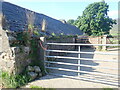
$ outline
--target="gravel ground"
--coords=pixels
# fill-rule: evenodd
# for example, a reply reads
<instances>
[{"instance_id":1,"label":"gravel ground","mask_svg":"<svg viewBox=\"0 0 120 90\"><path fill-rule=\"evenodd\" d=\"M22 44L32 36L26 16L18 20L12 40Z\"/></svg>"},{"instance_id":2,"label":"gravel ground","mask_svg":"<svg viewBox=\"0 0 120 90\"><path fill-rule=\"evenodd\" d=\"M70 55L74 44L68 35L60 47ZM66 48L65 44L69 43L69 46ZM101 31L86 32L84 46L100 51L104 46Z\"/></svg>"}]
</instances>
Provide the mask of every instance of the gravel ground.
<instances>
[{"instance_id":1,"label":"gravel ground","mask_svg":"<svg viewBox=\"0 0 120 90\"><path fill-rule=\"evenodd\" d=\"M89 81L82 80L78 79L67 78L56 76L50 75L46 75L48 76L45 76L28 84L26 87L28 87L32 85L44 87L49 88L117 88L117 86L110 85L106 84L100 83ZM81 69L82 71L95 72L109 74L109 73L112 74L118 74L118 71L116 70L100 69L98 67L105 67L114 68L118 68L118 63L110 62L91 61L81 60L81 64L96 66L97 68L93 68L89 67L88 68L84 67L81 67ZM98 80L103 80L107 82L109 81L114 82L115 82L119 79L117 78L112 78L114 77L100 75L90 74L81 73L80 77L82 78L85 77L83 78L88 78ZM118 56L112 55L104 55L106 56L98 54L93 55L87 54L81 54L81 57L88 58L89 56L89 58L105 60L116 60L114 61L118 60ZM72 72L68 72L55 70L50 70L51 73L63 74L73 76L78 78L77 73ZM53 64L50 66L58 67L62 68L69 69L77 70L77 67L75 66L58 65L54 64L53 66ZM60 62L71 63L77 64L77 60L71 60L67 59L61 60L62 59L58 59L56 60ZM82 51L88 51L97 52L92 49L88 48L82 48ZM116 50L111 50L107 51L103 51L105 52L118 53L118 51ZM68 56L78 57L77 56L76 54L68 54Z\"/></svg>"}]
</instances>

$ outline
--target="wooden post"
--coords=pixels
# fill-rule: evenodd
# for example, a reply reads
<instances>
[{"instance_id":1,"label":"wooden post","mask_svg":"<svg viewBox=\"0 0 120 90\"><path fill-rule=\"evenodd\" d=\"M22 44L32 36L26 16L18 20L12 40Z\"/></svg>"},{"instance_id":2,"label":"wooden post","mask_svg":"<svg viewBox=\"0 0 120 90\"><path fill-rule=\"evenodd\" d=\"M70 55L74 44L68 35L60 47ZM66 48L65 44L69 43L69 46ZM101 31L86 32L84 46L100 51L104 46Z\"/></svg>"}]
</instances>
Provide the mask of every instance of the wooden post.
<instances>
[{"instance_id":1,"label":"wooden post","mask_svg":"<svg viewBox=\"0 0 120 90\"><path fill-rule=\"evenodd\" d=\"M80 49L81 49L79 45L78 47L78 51L80 52ZM80 59L78 59L78 65L80 65ZM78 66L78 71L81 71L80 70L80 66ZM80 58L80 53L78 54L78 58ZM78 76L80 76L80 73L78 72Z\"/></svg>"}]
</instances>

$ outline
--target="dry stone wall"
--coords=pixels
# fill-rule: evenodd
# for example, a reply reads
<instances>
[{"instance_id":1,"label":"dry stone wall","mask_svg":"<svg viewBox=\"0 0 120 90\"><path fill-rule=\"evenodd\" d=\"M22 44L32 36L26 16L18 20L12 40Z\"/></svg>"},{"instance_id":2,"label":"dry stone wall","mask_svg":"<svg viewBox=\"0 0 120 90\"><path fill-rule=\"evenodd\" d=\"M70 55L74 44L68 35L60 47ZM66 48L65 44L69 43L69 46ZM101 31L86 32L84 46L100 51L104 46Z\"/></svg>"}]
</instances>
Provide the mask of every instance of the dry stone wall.
<instances>
[{"instance_id":1,"label":"dry stone wall","mask_svg":"<svg viewBox=\"0 0 120 90\"><path fill-rule=\"evenodd\" d=\"M14 32L9 32L9 33L8 35L8 31L1 30L2 34L2 43L0 43L2 47L2 49L0 51L1 52L0 55L0 69L4 70L2 71L8 71L6 72L17 74L22 73L22 72L25 68L27 66L31 63L31 59L28 57L26 56L28 56L30 51L30 47L26 47L24 46L20 48L21 47L10 47L10 43L8 42L12 42L15 40L10 38L14 36L10 35L10 33L14 34L12 33ZM9 34L10 36L10 37L8 36ZM22 53L21 51L22 49Z\"/></svg>"}]
</instances>

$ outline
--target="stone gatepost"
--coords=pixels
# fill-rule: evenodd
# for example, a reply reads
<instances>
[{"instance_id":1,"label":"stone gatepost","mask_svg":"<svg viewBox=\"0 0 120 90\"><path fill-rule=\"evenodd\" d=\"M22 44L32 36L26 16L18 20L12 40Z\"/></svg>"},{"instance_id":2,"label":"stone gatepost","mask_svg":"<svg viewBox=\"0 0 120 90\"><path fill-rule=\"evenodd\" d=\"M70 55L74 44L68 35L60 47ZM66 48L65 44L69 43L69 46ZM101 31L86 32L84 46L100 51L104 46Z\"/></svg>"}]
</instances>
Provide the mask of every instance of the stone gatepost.
<instances>
[{"instance_id":1,"label":"stone gatepost","mask_svg":"<svg viewBox=\"0 0 120 90\"><path fill-rule=\"evenodd\" d=\"M107 44L107 35L104 35L102 40L102 44ZM102 46L102 50L105 51L107 50L107 46Z\"/></svg>"},{"instance_id":2,"label":"stone gatepost","mask_svg":"<svg viewBox=\"0 0 120 90\"><path fill-rule=\"evenodd\" d=\"M45 62L45 57L46 53L45 52L46 48L45 43L46 45L46 38L44 37L40 37L39 40L39 47L40 45L39 50L40 48L39 53L40 57L39 57L41 69L42 69L42 73L45 75L47 73L45 68L45 64L44 60Z\"/></svg>"},{"instance_id":3,"label":"stone gatepost","mask_svg":"<svg viewBox=\"0 0 120 90\"><path fill-rule=\"evenodd\" d=\"M0 0L0 52L2 52L2 15L3 17L2 10L2 0Z\"/></svg>"}]
</instances>

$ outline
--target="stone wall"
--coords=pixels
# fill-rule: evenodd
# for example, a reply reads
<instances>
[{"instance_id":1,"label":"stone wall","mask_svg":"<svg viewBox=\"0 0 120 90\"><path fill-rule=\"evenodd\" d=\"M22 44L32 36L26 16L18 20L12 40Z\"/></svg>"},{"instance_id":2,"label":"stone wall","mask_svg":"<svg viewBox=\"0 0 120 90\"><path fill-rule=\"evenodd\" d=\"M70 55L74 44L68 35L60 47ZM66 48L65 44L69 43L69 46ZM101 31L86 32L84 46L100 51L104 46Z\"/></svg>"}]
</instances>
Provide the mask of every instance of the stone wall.
<instances>
[{"instance_id":1,"label":"stone wall","mask_svg":"<svg viewBox=\"0 0 120 90\"><path fill-rule=\"evenodd\" d=\"M89 43L92 44L102 44L102 37L101 36L99 37L88 37ZM92 46L97 49L96 50L100 49L99 48L99 46Z\"/></svg>"},{"instance_id":2,"label":"stone wall","mask_svg":"<svg viewBox=\"0 0 120 90\"><path fill-rule=\"evenodd\" d=\"M11 40L10 36L7 35L9 35L8 32L8 31L1 30L2 34L2 43L0 43L1 44L0 46L2 46L2 50L1 48L0 53L1 51L0 56L0 69L4 71L8 71L6 72L17 74L22 73L22 72L26 67L27 66L31 63L31 60L28 56L30 51L30 47L24 47L26 46L20 47L10 47L10 43L9 41ZM9 32L9 33L13 33L14 32Z\"/></svg>"},{"instance_id":3,"label":"stone wall","mask_svg":"<svg viewBox=\"0 0 120 90\"><path fill-rule=\"evenodd\" d=\"M89 37L88 39L91 44L101 44L102 42L102 41L101 37Z\"/></svg>"},{"instance_id":4,"label":"stone wall","mask_svg":"<svg viewBox=\"0 0 120 90\"><path fill-rule=\"evenodd\" d=\"M105 36L92 37L88 37L89 43L94 44L108 44L107 35L103 35ZM102 46L101 49L103 50L107 50L107 47L106 46ZM100 46L93 46L97 49L95 50L99 50Z\"/></svg>"},{"instance_id":5,"label":"stone wall","mask_svg":"<svg viewBox=\"0 0 120 90\"><path fill-rule=\"evenodd\" d=\"M92 44L110 44L110 42L107 36L108 35L103 35L105 36L78 36L76 40L77 43ZM100 49L106 50L106 46L101 47L101 46L92 46L91 44L91 47L97 49L95 50L99 50L100 47L102 48ZM88 47L88 46L87 45L87 47Z\"/></svg>"}]
</instances>

